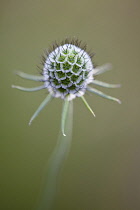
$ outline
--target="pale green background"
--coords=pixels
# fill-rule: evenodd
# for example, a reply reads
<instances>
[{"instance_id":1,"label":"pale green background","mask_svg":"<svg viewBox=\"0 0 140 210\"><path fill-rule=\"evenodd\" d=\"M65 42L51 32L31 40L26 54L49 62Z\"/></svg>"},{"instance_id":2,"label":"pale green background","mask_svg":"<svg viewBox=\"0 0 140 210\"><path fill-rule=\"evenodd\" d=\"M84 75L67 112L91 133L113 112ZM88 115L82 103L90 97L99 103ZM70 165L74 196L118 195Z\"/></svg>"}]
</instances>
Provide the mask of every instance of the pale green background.
<instances>
[{"instance_id":1,"label":"pale green background","mask_svg":"<svg viewBox=\"0 0 140 210\"><path fill-rule=\"evenodd\" d=\"M112 83L121 83L123 88L110 90L103 89L103 91L122 100L122 105L107 100L94 95L88 95L85 97L95 112L97 116L95 120L79 99L74 100L74 129L71 150L62 173L58 196L55 205L54 210L136 210L140 209L140 94L140 47L140 0L73 0L69 1L65 0L12 0L0 0L0 95L1 103L0 115L1 127L0 136L0 208L2 210L36 210L39 197L41 181L43 169L55 146L60 125L61 107L62 103L60 99L56 99L50 104L46 108L33 123L31 127L28 126L28 122L31 116L46 95L46 91L42 91L33 93L25 93L11 88L11 84L21 85L29 87L37 85L36 83L23 80L17 77L13 74L14 70L19 70L33 74L37 74L37 66L40 61L40 56L45 49L55 40L61 40L67 36L76 36L87 42L89 47L96 53L94 60L96 64L103 64L110 61L113 65L113 70L102 75L98 79Z\"/></svg>"}]
</instances>

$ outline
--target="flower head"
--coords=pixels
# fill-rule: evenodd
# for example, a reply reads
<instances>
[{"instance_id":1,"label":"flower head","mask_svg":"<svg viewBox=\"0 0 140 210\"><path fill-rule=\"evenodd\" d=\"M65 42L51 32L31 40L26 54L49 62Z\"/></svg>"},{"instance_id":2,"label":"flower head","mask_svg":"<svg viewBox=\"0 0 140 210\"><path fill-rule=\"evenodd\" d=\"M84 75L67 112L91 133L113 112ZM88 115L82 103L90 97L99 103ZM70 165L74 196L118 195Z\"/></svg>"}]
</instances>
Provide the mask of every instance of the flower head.
<instances>
[{"instance_id":1,"label":"flower head","mask_svg":"<svg viewBox=\"0 0 140 210\"><path fill-rule=\"evenodd\" d=\"M35 91L43 89L48 89L49 94L45 100L41 104L32 117L29 123L30 125L33 120L52 98L57 98L59 97L64 100L64 103L62 115L62 129L63 135L65 135L64 131L68 108L70 101L77 97L81 97L81 98L86 106L91 112L95 117L94 113L83 96L87 90L105 98L116 101L119 103L122 103L117 99L107 95L89 86L89 84L98 85L103 87L112 88L116 88L121 86L118 84L110 84L95 80L95 76L102 73L111 68L111 64L106 64L99 67L95 67L92 61L93 54L86 51L87 46L82 44L78 39L74 39L70 40L66 39L59 44L55 42L48 50L43 57L42 67L42 71L41 76L35 76L31 75L21 72L17 72L17 75L23 78L31 80L43 82L44 85L33 88L26 88L18 86L11 86L24 91Z\"/></svg>"},{"instance_id":2,"label":"flower head","mask_svg":"<svg viewBox=\"0 0 140 210\"><path fill-rule=\"evenodd\" d=\"M46 87L51 94L55 97L60 97L63 99L68 98L66 99L71 100L77 97L84 95L87 86L93 79L93 64L91 58L85 50L86 49L81 49L79 45L80 45L78 41L74 41L67 43L67 42L59 46L54 47L54 51L47 53L47 57L44 61L43 71L43 75L45 79L45 83ZM76 43L77 45L74 44Z\"/></svg>"}]
</instances>

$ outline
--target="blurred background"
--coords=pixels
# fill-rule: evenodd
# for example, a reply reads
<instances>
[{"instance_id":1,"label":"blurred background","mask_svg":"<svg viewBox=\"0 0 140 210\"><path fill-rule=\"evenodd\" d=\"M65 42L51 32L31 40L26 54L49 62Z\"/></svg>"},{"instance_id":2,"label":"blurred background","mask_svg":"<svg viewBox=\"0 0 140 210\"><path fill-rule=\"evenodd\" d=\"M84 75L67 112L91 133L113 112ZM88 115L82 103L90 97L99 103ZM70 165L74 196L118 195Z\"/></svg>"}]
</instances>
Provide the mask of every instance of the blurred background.
<instances>
[{"instance_id":1,"label":"blurred background","mask_svg":"<svg viewBox=\"0 0 140 210\"><path fill-rule=\"evenodd\" d=\"M96 64L101 65L108 62L112 62L113 70L99 76L98 79L109 83L122 83L121 89L107 89L99 88L106 93L122 100L122 105L107 100L91 94L85 96L96 114L95 120L79 99L74 100L74 123L72 144L70 152L61 174L57 197L53 210L94 210L136 210L140 209L140 112L140 99L139 95L140 89L140 84L139 80L140 74L139 64L140 42L140 1L136 0L80 0L73 0L69 1L65 0L12 0L14 1L0 0L0 96L1 100L0 119L0 200L0 209L5 210L36 210L41 190L41 183L44 168L56 144L60 126L62 103L61 99L55 99L43 110L30 127L28 125L29 119L42 101L46 95L46 90L32 93L21 92L11 88L12 84L28 87L33 87L39 85L34 82L23 80L13 74L16 69L30 74L34 74L38 75L38 70L37 66L40 62L40 56L47 47L55 40L62 40L68 36L72 37L75 36L87 43L89 48L96 53L93 60Z\"/></svg>"}]
</instances>

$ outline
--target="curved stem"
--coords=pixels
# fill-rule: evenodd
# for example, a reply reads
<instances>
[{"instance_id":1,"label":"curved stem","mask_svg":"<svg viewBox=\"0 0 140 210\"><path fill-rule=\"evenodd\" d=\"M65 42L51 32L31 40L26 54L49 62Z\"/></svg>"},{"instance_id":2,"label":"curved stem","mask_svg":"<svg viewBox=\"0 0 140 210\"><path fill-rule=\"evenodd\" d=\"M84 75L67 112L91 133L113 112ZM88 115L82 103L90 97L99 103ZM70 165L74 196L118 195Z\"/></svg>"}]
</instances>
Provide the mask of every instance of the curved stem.
<instances>
[{"instance_id":1,"label":"curved stem","mask_svg":"<svg viewBox=\"0 0 140 210\"><path fill-rule=\"evenodd\" d=\"M69 101L69 105L67 114L65 126L65 130L67 134L67 136L62 135L61 129L60 132L57 144L52 154L48 164L47 171L44 172L44 176L43 187L44 188L43 193L43 197L42 195L40 206L38 210L49 210L53 207L56 195L58 182L59 180L60 173L61 171L70 149L71 143L72 130L73 114L73 100Z\"/></svg>"},{"instance_id":2,"label":"curved stem","mask_svg":"<svg viewBox=\"0 0 140 210\"><path fill-rule=\"evenodd\" d=\"M65 131L65 125L67 117L68 107L69 109L69 103L70 103L67 98L64 100L63 110L62 111L61 124L62 133L65 137L66 136Z\"/></svg>"}]
</instances>

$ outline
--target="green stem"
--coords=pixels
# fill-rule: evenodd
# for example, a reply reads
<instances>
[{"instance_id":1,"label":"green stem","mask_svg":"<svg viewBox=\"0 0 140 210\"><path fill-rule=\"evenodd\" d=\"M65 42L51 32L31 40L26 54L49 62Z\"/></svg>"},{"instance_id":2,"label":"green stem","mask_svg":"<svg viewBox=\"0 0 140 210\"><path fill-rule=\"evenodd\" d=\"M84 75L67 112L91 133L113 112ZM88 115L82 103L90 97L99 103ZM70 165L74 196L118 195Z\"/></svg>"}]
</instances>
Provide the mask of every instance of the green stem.
<instances>
[{"instance_id":1,"label":"green stem","mask_svg":"<svg viewBox=\"0 0 140 210\"><path fill-rule=\"evenodd\" d=\"M57 188L58 183L61 171L65 161L68 155L71 143L72 130L73 114L73 101L70 101L69 104L66 117L65 126L65 130L67 134L67 136L65 136L63 135L61 129L60 132L57 144L50 159L48 165L46 173L45 171L44 174L44 179L43 186L44 190L40 205L39 210L51 210L53 207L55 201Z\"/></svg>"}]
</instances>

